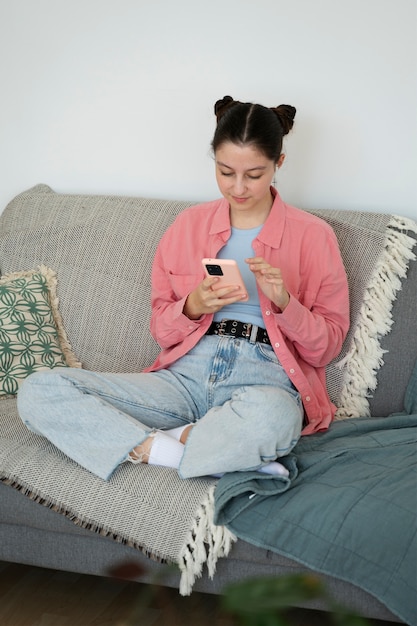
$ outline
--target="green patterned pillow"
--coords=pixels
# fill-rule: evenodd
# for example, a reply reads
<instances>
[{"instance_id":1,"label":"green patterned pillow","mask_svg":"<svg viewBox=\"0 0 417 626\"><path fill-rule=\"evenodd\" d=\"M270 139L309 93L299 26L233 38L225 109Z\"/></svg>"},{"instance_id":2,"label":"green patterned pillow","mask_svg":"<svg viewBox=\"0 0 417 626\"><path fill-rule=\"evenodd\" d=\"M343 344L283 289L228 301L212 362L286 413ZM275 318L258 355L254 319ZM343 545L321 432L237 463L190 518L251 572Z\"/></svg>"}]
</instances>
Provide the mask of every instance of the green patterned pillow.
<instances>
[{"instance_id":1,"label":"green patterned pillow","mask_svg":"<svg viewBox=\"0 0 417 626\"><path fill-rule=\"evenodd\" d=\"M41 265L38 269L6 275L0 279L0 398L16 395L20 382L35 371L57 367L81 367L72 351L64 329L58 307L58 299L56 293L56 272Z\"/></svg>"}]
</instances>

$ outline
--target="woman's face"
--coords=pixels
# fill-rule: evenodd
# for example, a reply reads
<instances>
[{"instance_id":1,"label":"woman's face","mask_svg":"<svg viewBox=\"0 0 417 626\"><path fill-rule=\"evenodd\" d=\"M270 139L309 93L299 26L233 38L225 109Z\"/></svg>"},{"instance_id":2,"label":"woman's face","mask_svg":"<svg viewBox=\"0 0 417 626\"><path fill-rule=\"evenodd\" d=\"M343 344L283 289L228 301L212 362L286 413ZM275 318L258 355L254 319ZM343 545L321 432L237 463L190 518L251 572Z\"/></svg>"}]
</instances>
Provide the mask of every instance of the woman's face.
<instances>
[{"instance_id":1,"label":"woman's face","mask_svg":"<svg viewBox=\"0 0 417 626\"><path fill-rule=\"evenodd\" d=\"M220 145L215 153L216 173L216 179L220 191L230 204L232 213L259 213L270 209L272 203L271 198L270 186L273 178L276 165L281 166L281 158L277 164L269 159L256 148L251 145L237 145L231 142L227 142Z\"/></svg>"}]
</instances>

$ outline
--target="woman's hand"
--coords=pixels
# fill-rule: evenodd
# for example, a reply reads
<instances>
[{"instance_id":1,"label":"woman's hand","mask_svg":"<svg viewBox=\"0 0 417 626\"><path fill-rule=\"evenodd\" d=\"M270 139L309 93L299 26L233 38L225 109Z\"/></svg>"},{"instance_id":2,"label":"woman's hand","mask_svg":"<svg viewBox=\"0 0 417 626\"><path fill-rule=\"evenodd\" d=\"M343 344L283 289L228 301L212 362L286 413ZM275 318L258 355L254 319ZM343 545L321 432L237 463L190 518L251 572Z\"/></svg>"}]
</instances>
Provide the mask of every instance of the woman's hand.
<instances>
[{"instance_id":1,"label":"woman's hand","mask_svg":"<svg viewBox=\"0 0 417 626\"><path fill-rule=\"evenodd\" d=\"M246 294L234 285L226 287L216 287L216 283L219 281L219 277L207 277L202 281L194 291L189 294L185 303L183 311L186 316L190 319L196 320L205 314L213 314L217 312L225 306L243 300L247 298Z\"/></svg>"},{"instance_id":2,"label":"woman's hand","mask_svg":"<svg viewBox=\"0 0 417 626\"><path fill-rule=\"evenodd\" d=\"M285 287L284 281L282 277L281 270L273 267L261 257L252 257L244 260L248 263L250 269L253 273L260 288L266 297L272 301L282 312L285 309L289 302L290 296Z\"/></svg>"}]
</instances>

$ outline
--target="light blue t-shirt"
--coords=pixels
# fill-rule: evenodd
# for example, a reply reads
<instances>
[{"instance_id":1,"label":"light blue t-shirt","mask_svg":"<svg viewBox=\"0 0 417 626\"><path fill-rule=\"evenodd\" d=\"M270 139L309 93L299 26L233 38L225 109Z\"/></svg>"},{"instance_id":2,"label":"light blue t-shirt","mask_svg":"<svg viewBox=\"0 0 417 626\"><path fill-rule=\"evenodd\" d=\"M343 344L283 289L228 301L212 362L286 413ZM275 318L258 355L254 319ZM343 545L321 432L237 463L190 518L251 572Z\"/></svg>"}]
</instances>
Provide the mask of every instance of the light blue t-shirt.
<instances>
[{"instance_id":1,"label":"light blue t-shirt","mask_svg":"<svg viewBox=\"0 0 417 626\"><path fill-rule=\"evenodd\" d=\"M258 227L250 229L240 229L232 227L230 239L217 255L218 259L234 259L237 263L248 292L249 298L247 301L238 302L224 307L219 312L214 315L214 321L220 321L223 319L231 319L254 324L264 328L264 323L261 312L256 281L245 260L247 258L255 255L252 245L253 241L259 233L263 225Z\"/></svg>"}]
</instances>

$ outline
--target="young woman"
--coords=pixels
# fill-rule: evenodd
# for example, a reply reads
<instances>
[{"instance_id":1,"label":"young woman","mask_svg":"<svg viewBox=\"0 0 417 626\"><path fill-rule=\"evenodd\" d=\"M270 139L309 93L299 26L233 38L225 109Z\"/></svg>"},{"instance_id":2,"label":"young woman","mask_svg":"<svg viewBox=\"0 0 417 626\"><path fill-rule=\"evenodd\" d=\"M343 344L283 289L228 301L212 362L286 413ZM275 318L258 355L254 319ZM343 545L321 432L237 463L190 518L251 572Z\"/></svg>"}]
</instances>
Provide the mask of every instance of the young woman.
<instances>
[{"instance_id":1,"label":"young woman","mask_svg":"<svg viewBox=\"0 0 417 626\"><path fill-rule=\"evenodd\" d=\"M328 428L335 411L326 391L325 367L339 352L349 324L348 285L336 238L328 223L284 203L271 183L276 170L283 164L282 141L293 125L295 109L285 104L271 109L258 104L241 103L227 96L215 104L217 126L212 143L217 183L223 198L185 209L162 237L153 264L151 333L162 348L156 362L144 372L135 374L108 374L61 368L31 375L22 385L18 395L19 413L29 429L45 436L72 459L103 479L108 479L119 464L126 460L175 467L183 478L245 470L285 473L285 469L276 459L289 453L301 436ZM234 284L220 284L219 276L204 276L202 258L236 260L244 279L246 293Z\"/></svg>"}]
</instances>

